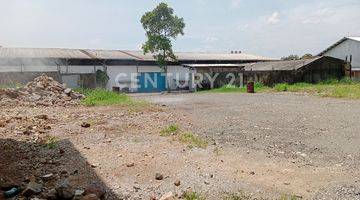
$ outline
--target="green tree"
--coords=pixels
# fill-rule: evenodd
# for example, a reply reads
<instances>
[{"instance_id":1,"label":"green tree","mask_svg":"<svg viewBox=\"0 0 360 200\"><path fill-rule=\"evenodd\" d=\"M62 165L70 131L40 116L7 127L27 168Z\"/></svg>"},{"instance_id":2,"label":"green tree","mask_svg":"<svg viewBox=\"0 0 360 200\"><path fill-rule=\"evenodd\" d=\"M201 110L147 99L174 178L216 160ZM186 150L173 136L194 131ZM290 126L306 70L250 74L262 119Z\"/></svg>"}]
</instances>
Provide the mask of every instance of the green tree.
<instances>
[{"instance_id":1,"label":"green tree","mask_svg":"<svg viewBox=\"0 0 360 200\"><path fill-rule=\"evenodd\" d=\"M300 59L298 55L290 55L286 57L282 57L281 60L296 60Z\"/></svg>"},{"instance_id":2,"label":"green tree","mask_svg":"<svg viewBox=\"0 0 360 200\"><path fill-rule=\"evenodd\" d=\"M309 53L305 54L300 58L303 59L308 59L313 58L313 55Z\"/></svg>"},{"instance_id":3,"label":"green tree","mask_svg":"<svg viewBox=\"0 0 360 200\"><path fill-rule=\"evenodd\" d=\"M176 61L177 59L173 51L172 46L172 39L176 39L180 35L184 35L184 30L185 26L184 19L179 17L174 14L174 10L165 3L160 3L153 11L147 12L142 16L141 21L143 27L146 32L147 40L142 47L144 54L148 53L152 53L158 64L161 69L167 74L167 61Z\"/></svg>"}]
</instances>

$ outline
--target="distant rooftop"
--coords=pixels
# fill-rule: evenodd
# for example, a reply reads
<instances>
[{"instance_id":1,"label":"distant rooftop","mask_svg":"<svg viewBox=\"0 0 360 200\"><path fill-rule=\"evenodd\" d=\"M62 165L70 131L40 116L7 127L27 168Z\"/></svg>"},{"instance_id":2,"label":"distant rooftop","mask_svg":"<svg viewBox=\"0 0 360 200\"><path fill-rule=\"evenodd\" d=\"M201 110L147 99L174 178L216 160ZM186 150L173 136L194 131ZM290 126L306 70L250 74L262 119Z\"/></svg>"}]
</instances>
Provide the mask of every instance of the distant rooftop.
<instances>
[{"instance_id":1,"label":"distant rooftop","mask_svg":"<svg viewBox=\"0 0 360 200\"><path fill-rule=\"evenodd\" d=\"M127 60L150 61L154 61L153 55L149 54L144 55L142 51L116 50L106 50L84 49L75 49L53 48L16 48L0 47L0 58L44 58L73 59L91 59L114 60ZM265 61L276 60L271 58L260 56L242 53L233 54L229 53L210 53L188 52L177 52L176 55L179 61L203 61L207 60L226 61Z\"/></svg>"},{"instance_id":2,"label":"distant rooftop","mask_svg":"<svg viewBox=\"0 0 360 200\"><path fill-rule=\"evenodd\" d=\"M351 40L355 41L360 42L360 36L352 36L350 37L345 37L335 43L320 53L319 56L322 56L323 55L335 47L347 40Z\"/></svg>"}]
</instances>

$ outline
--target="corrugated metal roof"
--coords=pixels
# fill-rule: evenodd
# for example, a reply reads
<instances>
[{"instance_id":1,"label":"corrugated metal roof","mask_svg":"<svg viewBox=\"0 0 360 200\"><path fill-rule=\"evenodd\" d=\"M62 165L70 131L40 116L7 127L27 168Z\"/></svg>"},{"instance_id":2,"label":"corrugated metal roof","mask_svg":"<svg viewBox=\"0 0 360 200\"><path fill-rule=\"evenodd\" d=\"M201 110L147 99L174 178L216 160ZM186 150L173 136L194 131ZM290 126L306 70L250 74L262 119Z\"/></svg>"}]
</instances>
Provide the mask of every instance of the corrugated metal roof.
<instances>
[{"instance_id":1,"label":"corrugated metal roof","mask_svg":"<svg viewBox=\"0 0 360 200\"><path fill-rule=\"evenodd\" d=\"M82 52L81 50L77 49L68 49L46 48L11 48L1 47L0 50L0 58L53 58L84 59L90 59L90 57Z\"/></svg>"},{"instance_id":2,"label":"corrugated metal roof","mask_svg":"<svg viewBox=\"0 0 360 200\"><path fill-rule=\"evenodd\" d=\"M88 50L83 50L97 58L98 59L105 59L103 60L110 59L116 59L127 60L131 60L135 59L134 57L127 54L119 50L96 50L86 49Z\"/></svg>"},{"instance_id":3,"label":"corrugated metal roof","mask_svg":"<svg viewBox=\"0 0 360 200\"><path fill-rule=\"evenodd\" d=\"M341 39L326 49L320 53L319 52L318 56L322 56L330 50L337 46L345 41L350 39L351 40L357 41L360 42L360 37L345 37Z\"/></svg>"},{"instance_id":4,"label":"corrugated metal roof","mask_svg":"<svg viewBox=\"0 0 360 200\"><path fill-rule=\"evenodd\" d=\"M242 66L244 66L246 71L278 71L295 70L300 69L300 68L309 64L321 58L322 57L314 57L316 58L298 60L282 61L275 61L261 62L246 64Z\"/></svg>"},{"instance_id":5,"label":"corrugated metal roof","mask_svg":"<svg viewBox=\"0 0 360 200\"><path fill-rule=\"evenodd\" d=\"M258 61L275 60L275 59L259 56L242 53L237 54L225 53L193 53L189 52L185 53L184 52L175 53L179 60L199 60L197 61L206 60L210 60L227 61L232 60L251 61Z\"/></svg>"},{"instance_id":6,"label":"corrugated metal roof","mask_svg":"<svg viewBox=\"0 0 360 200\"><path fill-rule=\"evenodd\" d=\"M265 57L248 54L242 53L237 54L225 53L216 53L194 52L176 52L175 55L176 55L178 60L183 61L195 60L199 61L206 60L229 61L231 60L248 61L261 61L276 60L276 59ZM123 51L125 52L143 60L154 60L153 55L151 54L146 54L144 55L142 51Z\"/></svg>"},{"instance_id":7,"label":"corrugated metal roof","mask_svg":"<svg viewBox=\"0 0 360 200\"><path fill-rule=\"evenodd\" d=\"M49 48L12 48L0 47L0 58L52 58L75 59L108 59L129 60L150 61L154 61L153 54L146 54L144 55L142 51L114 50L105 50L83 49L71 49ZM271 58L253 55L242 53L237 54L225 53L208 53L186 52L177 52L176 55L179 61L203 61L207 60L222 61L265 61L276 60Z\"/></svg>"},{"instance_id":8,"label":"corrugated metal roof","mask_svg":"<svg viewBox=\"0 0 360 200\"><path fill-rule=\"evenodd\" d=\"M222 67L220 68L225 67L223 68L230 67L228 68L237 67L244 67L243 65L239 64L187 64L182 66L193 68L200 68L215 67Z\"/></svg>"}]
</instances>

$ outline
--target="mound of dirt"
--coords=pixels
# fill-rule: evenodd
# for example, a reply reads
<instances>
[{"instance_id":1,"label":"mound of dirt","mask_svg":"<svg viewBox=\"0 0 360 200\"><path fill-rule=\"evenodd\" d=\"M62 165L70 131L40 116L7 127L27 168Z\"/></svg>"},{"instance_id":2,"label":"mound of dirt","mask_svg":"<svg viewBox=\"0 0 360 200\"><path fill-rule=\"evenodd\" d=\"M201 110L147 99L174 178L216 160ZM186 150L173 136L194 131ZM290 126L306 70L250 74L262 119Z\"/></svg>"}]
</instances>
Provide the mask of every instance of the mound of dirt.
<instances>
[{"instance_id":1,"label":"mound of dirt","mask_svg":"<svg viewBox=\"0 0 360 200\"><path fill-rule=\"evenodd\" d=\"M13 105L38 106L36 105L47 106L64 106L78 104L80 99L84 98L84 95L75 92L56 81L52 78L45 75L42 75L34 79L34 81L28 83L25 87L18 89L14 89L10 88L6 89L0 89L0 106Z\"/></svg>"}]
</instances>

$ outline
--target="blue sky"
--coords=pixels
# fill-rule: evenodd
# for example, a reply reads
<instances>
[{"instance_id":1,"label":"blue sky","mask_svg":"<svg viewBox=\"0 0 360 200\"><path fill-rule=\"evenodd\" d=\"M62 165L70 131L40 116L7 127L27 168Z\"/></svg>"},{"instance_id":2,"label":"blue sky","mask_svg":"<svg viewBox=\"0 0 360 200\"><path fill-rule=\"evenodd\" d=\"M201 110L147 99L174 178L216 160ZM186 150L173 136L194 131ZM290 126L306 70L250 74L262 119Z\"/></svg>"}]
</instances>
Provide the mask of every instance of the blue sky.
<instances>
[{"instance_id":1,"label":"blue sky","mask_svg":"<svg viewBox=\"0 0 360 200\"><path fill-rule=\"evenodd\" d=\"M167 3L175 9L176 14L184 18L186 23L185 35L174 41L174 48L178 51L227 52L233 50L240 50L244 52L266 56L277 57L293 54L317 53L344 36L353 35L360 35L360 0L216 0L168 0ZM145 39L144 32L139 21L142 15L163 1L136 0L0 0L0 45L14 47L53 47L76 48L123 49L135 50L140 48Z\"/></svg>"}]
</instances>

